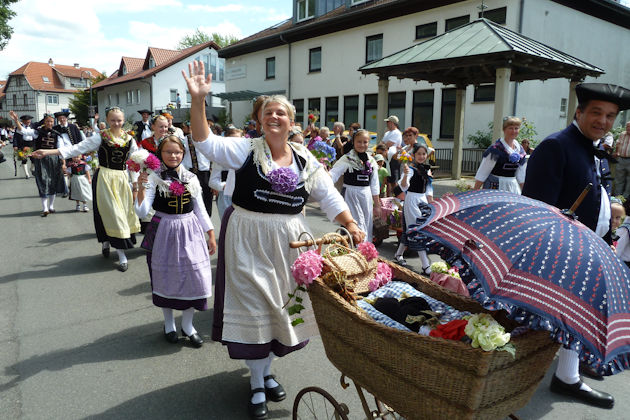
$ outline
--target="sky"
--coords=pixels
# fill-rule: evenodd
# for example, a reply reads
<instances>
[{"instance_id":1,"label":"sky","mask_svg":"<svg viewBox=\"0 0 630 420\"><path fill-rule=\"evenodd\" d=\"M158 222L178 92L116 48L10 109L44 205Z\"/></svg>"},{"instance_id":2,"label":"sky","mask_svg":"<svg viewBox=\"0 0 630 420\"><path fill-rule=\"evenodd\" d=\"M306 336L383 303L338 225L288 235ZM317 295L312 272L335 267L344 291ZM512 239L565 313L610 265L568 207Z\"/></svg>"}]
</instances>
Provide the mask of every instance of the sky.
<instances>
[{"instance_id":1,"label":"sky","mask_svg":"<svg viewBox=\"0 0 630 420\"><path fill-rule=\"evenodd\" d=\"M78 62L81 66L94 68L109 75L117 69L122 56L145 58L147 47L174 49L181 38L194 32L197 28L208 33L214 32L243 38L291 17L292 13L292 0L286 0L80 0L21 0L11 6L17 14L10 22L14 32L8 44L0 54L0 79L6 80L8 74L30 61L47 62L50 57L57 64L73 65Z\"/></svg>"}]
</instances>

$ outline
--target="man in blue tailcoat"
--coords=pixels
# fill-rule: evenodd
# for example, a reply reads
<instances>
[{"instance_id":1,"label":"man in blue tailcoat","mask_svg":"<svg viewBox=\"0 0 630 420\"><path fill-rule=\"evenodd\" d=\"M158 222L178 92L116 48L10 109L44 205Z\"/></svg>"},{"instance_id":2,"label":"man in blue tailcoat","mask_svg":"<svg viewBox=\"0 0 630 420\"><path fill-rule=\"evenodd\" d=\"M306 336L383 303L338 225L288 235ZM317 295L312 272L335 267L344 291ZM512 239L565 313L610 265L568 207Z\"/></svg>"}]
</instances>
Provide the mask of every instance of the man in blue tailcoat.
<instances>
[{"instance_id":1,"label":"man in blue tailcoat","mask_svg":"<svg viewBox=\"0 0 630 420\"><path fill-rule=\"evenodd\" d=\"M630 108L630 90L614 85L599 83L583 83L576 86L578 105L573 122L567 128L544 139L531 155L529 160L522 194L542 201L562 209L570 208L580 194L589 183L594 185L576 211L577 219L602 237L609 236L610 226L610 182L607 156L598 142L612 127L619 111ZM572 396L586 403L606 408L613 408L614 398L609 394L592 389L580 377L578 353L572 350L561 347L559 354L559 362L550 387L551 391L565 395Z\"/></svg>"}]
</instances>

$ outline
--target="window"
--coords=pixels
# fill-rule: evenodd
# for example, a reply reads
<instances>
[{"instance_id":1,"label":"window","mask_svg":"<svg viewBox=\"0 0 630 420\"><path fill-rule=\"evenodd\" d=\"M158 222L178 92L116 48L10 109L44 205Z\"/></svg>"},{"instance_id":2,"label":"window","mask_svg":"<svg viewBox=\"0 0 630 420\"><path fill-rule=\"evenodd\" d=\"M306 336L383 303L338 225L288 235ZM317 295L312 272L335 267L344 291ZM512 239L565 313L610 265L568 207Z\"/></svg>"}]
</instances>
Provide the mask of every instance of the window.
<instances>
[{"instance_id":1,"label":"window","mask_svg":"<svg viewBox=\"0 0 630 420\"><path fill-rule=\"evenodd\" d=\"M494 22L498 24L506 24L506 7L500 8L489 10L483 12L483 17ZM481 11L478 17L482 17Z\"/></svg>"},{"instance_id":2,"label":"window","mask_svg":"<svg viewBox=\"0 0 630 420\"><path fill-rule=\"evenodd\" d=\"M566 117L567 109L567 98L561 98L560 107L560 113L562 117Z\"/></svg>"},{"instance_id":3,"label":"window","mask_svg":"<svg viewBox=\"0 0 630 420\"><path fill-rule=\"evenodd\" d=\"M118 93L116 93L116 105L120 105L120 94Z\"/></svg>"},{"instance_id":4,"label":"window","mask_svg":"<svg viewBox=\"0 0 630 420\"><path fill-rule=\"evenodd\" d=\"M321 47L316 47L318 48L313 48L309 50L309 72L317 72L321 71Z\"/></svg>"},{"instance_id":5,"label":"window","mask_svg":"<svg viewBox=\"0 0 630 420\"><path fill-rule=\"evenodd\" d=\"M23 82L22 78L20 77L18 77L17 80L17 84L18 86L22 86Z\"/></svg>"},{"instance_id":6,"label":"window","mask_svg":"<svg viewBox=\"0 0 630 420\"><path fill-rule=\"evenodd\" d=\"M440 124L440 138L445 139L453 139L454 137L455 114L456 96L456 88L451 88L449 89L443 89L442 92L441 115Z\"/></svg>"},{"instance_id":7,"label":"window","mask_svg":"<svg viewBox=\"0 0 630 420\"><path fill-rule=\"evenodd\" d=\"M126 92L127 100L127 104L132 104L133 102L133 97L132 92L133 91L129 90L127 91Z\"/></svg>"},{"instance_id":8,"label":"window","mask_svg":"<svg viewBox=\"0 0 630 420\"><path fill-rule=\"evenodd\" d=\"M364 97L364 121L363 128L370 131L377 131L377 112L378 94L366 94Z\"/></svg>"},{"instance_id":9,"label":"window","mask_svg":"<svg viewBox=\"0 0 630 420\"><path fill-rule=\"evenodd\" d=\"M149 57L149 68L154 68L156 65L154 58L152 57L153 56Z\"/></svg>"},{"instance_id":10,"label":"window","mask_svg":"<svg viewBox=\"0 0 630 420\"><path fill-rule=\"evenodd\" d=\"M405 119L406 99L406 92L400 92L396 93L389 93L388 98L388 111L387 115L396 115L399 119L399 127L406 127Z\"/></svg>"},{"instance_id":11,"label":"window","mask_svg":"<svg viewBox=\"0 0 630 420\"><path fill-rule=\"evenodd\" d=\"M366 38L366 63L368 63L382 58L383 34L378 35L370 36Z\"/></svg>"},{"instance_id":12,"label":"window","mask_svg":"<svg viewBox=\"0 0 630 420\"><path fill-rule=\"evenodd\" d=\"M271 58L266 58L266 79L274 79L275 77L275 57L269 57Z\"/></svg>"},{"instance_id":13,"label":"window","mask_svg":"<svg viewBox=\"0 0 630 420\"><path fill-rule=\"evenodd\" d=\"M427 90L413 91L412 125L417 128L421 133L425 133L432 139L433 112L434 100L434 89Z\"/></svg>"},{"instance_id":14,"label":"window","mask_svg":"<svg viewBox=\"0 0 630 420\"><path fill-rule=\"evenodd\" d=\"M213 76L214 78L217 74L217 57L213 55L210 55L209 59L210 62L209 69L208 71L213 74Z\"/></svg>"},{"instance_id":15,"label":"window","mask_svg":"<svg viewBox=\"0 0 630 420\"><path fill-rule=\"evenodd\" d=\"M308 101L308 112L314 112L318 113L321 108L321 102L320 98L309 98ZM318 121L314 124L318 127L320 123L320 119L319 118Z\"/></svg>"},{"instance_id":16,"label":"window","mask_svg":"<svg viewBox=\"0 0 630 420\"><path fill-rule=\"evenodd\" d=\"M304 124L304 100L302 99L293 99L293 104L295 108L295 122L297 123Z\"/></svg>"},{"instance_id":17,"label":"window","mask_svg":"<svg viewBox=\"0 0 630 420\"><path fill-rule=\"evenodd\" d=\"M316 7L315 0L297 0L297 21L301 21L304 20L309 19L315 16L315 5Z\"/></svg>"},{"instance_id":18,"label":"window","mask_svg":"<svg viewBox=\"0 0 630 420\"><path fill-rule=\"evenodd\" d=\"M122 69L122 74L125 75L127 74L127 68L125 64L123 64Z\"/></svg>"},{"instance_id":19,"label":"window","mask_svg":"<svg viewBox=\"0 0 630 420\"><path fill-rule=\"evenodd\" d=\"M186 91L186 103L191 103L191 95L189 91L187 89Z\"/></svg>"},{"instance_id":20,"label":"window","mask_svg":"<svg viewBox=\"0 0 630 420\"><path fill-rule=\"evenodd\" d=\"M351 5L354 5L362 3L369 1L367 0L351 0Z\"/></svg>"},{"instance_id":21,"label":"window","mask_svg":"<svg viewBox=\"0 0 630 420\"><path fill-rule=\"evenodd\" d=\"M111 107L112 103L112 95L110 94L108 94L107 106L110 107Z\"/></svg>"},{"instance_id":22,"label":"window","mask_svg":"<svg viewBox=\"0 0 630 420\"><path fill-rule=\"evenodd\" d=\"M224 76L225 62L223 59L219 59L218 62L218 68L219 66L218 75L219 73L218 81L224 81Z\"/></svg>"},{"instance_id":23,"label":"window","mask_svg":"<svg viewBox=\"0 0 630 420\"><path fill-rule=\"evenodd\" d=\"M175 103L177 99L177 89L170 89L170 102Z\"/></svg>"},{"instance_id":24,"label":"window","mask_svg":"<svg viewBox=\"0 0 630 420\"><path fill-rule=\"evenodd\" d=\"M437 35L437 22L434 22L430 23L416 26L416 34L415 38L416 40L435 36Z\"/></svg>"},{"instance_id":25,"label":"window","mask_svg":"<svg viewBox=\"0 0 630 420\"><path fill-rule=\"evenodd\" d=\"M339 101L338 97L327 97L325 100L326 107L325 112L325 123L332 131L332 127L334 122L338 121L338 117Z\"/></svg>"},{"instance_id":26,"label":"window","mask_svg":"<svg viewBox=\"0 0 630 420\"><path fill-rule=\"evenodd\" d=\"M59 99L58 95L52 95L48 94L50 95L46 95L47 104L52 105L58 105L59 103Z\"/></svg>"},{"instance_id":27,"label":"window","mask_svg":"<svg viewBox=\"0 0 630 420\"><path fill-rule=\"evenodd\" d=\"M446 25L445 30L448 31L464 25L468 23L469 23L469 14L464 16L448 19L446 21Z\"/></svg>"},{"instance_id":28,"label":"window","mask_svg":"<svg viewBox=\"0 0 630 420\"><path fill-rule=\"evenodd\" d=\"M474 102L494 102L495 98L495 85L494 84L490 85L475 86L474 91Z\"/></svg>"},{"instance_id":29,"label":"window","mask_svg":"<svg viewBox=\"0 0 630 420\"><path fill-rule=\"evenodd\" d=\"M23 95L23 100L24 106L27 106L28 104L28 97L26 93L24 94Z\"/></svg>"},{"instance_id":30,"label":"window","mask_svg":"<svg viewBox=\"0 0 630 420\"><path fill-rule=\"evenodd\" d=\"M42 76L42 79L44 83L50 83L50 81L48 77L46 76Z\"/></svg>"},{"instance_id":31,"label":"window","mask_svg":"<svg viewBox=\"0 0 630 420\"><path fill-rule=\"evenodd\" d=\"M140 89L137 89L136 92L136 98L137 102L135 103L140 104L141 97L141 93Z\"/></svg>"},{"instance_id":32,"label":"window","mask_svg":"<svg viewBox=\"0 0 630 420\"><path fill-rule=\"evenodd\" d=\"M17 98L16 94L13 94L13 106L17 106Z\"/></svg>"},{"instance_id":33,"label":"window","mask_svg":"<svg viewBox=\"0 0 630 420\"><path fill-rule=\"evenodd\" d=\"M344 123L348 128L350 124L359 121L359 117L358 113L359 107L359 95L355 95L351 96L344 96Z\"/></svg>"}]
</instances>

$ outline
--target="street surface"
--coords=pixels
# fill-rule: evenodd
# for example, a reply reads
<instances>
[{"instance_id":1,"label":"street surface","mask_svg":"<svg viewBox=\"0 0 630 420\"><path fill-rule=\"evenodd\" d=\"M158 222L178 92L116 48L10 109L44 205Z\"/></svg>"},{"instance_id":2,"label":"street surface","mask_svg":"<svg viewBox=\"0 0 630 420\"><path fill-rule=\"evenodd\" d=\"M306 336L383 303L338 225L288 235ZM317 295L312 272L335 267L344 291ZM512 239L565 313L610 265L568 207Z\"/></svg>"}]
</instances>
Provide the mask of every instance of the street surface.
<instances>
[{"instance_id":1,"label":"street surface","mask_svg":"<svg viewBox=\"0 0 630 420\"><path fill-rule=\"evenodd\" d=\"M148 273L143 250L138 248L128 252L129 270L124 273L117 272L115 252L107 259L103 258L93 232L92 213L75 213L75 203L58 197L55 203L57 213L42 219L35 180L13 176L12 161L0 164L0 338L0 419L13 419L247 419L246 403L249 393L248 369L242 361L231 360L222 345L210 341L212 310L195 314L195 326L206 341L202 349L195 349L186 342L173 345L164 341L162 311L152 305ZM291 418L293 399L299 390L307 386L320 386L350 407L350 419L365 418L354 388L343 390L339 384L340 374L326 358L321 342L317 337L304 349L275 362L272 369L287 391L289 397L281 403L269 403L271 420ZM607 410L582 405L548 392L551 368L529 405L516 414L522 419L630 419L630 385L627 372L607 378L602 382L586 380L590 385L616 396L615 409ZM308 206L306 214L309 226L318 234L336 229L317 209ZM382 257L391 258L397 244L392 236L379 247ZM407 255L411 268L420 269L418 258ZM436 183L436 196L449 189ZM218 231L219 223L215 205L213 221Z\"/></svg>"}]
</instances>

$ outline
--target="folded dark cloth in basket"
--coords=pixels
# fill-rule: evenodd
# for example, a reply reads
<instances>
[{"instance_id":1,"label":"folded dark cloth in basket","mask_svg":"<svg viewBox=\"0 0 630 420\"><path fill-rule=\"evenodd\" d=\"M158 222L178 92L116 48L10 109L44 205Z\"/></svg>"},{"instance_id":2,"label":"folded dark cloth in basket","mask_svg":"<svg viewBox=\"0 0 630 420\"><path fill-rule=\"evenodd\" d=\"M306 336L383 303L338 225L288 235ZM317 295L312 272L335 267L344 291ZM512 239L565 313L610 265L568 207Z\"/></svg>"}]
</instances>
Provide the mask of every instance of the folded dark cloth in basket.
<instances>
[{"instance_id":1,"label":"folded dark cloth in basket","mask_svg":"<svg viewBox=\"0 0 630 420\"><path fill-rule=\"evenodd\" d=\"M445 323L457 319L461 319L471 313L464 311L460 311L417 290L412 286L405 282L397 281L394 279L393 281L371 293L364 299L358 301L358 306L364 310L375 321L396 329L407 331L412 331L408 327L377 310L370 302L374 302L379 298L392 298L401 299L407 297L421 297L428 305L431 311L439 314L438 318L440 323Z\"/></svg>"}]
</instances>

